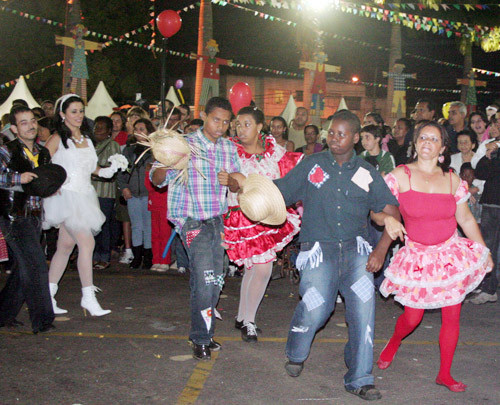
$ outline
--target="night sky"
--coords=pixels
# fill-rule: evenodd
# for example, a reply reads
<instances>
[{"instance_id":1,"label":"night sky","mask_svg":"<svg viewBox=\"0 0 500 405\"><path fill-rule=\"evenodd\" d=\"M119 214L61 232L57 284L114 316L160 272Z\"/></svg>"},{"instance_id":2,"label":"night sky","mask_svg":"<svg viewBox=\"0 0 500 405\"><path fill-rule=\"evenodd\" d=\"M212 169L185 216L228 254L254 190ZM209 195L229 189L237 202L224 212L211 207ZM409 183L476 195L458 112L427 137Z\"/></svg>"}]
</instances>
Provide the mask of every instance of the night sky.
<instances>
[{"instance_id":1,"label":"night sky","mask_svg":"<svg viewBox=\"0 0 500 405\"><path fill-rule=\"evenodd\" d=\"M307 27L303 30L275 21L266 20L230 6L212 5L213 13L214 36L220 47L219 57L231 59L235 62L293 72L300 72L298 66L301 55L296 36L308 31ZM388 71L389 52L358 45L350 41L335 39L325 36L324 45L330 64L341 66L342 74L331 76L350 81L352 74L367 82L387 83L387 79L382 77L382 71ZM316 17L316 27L326 32L387 47L389 47L391 23L352 15L328 9ZM463 64L463 58L459 51L456 40L437 35L402 27L403 51L458 64ZM458 89L455 79L463 77L461 69L443 66L409 57L403 57L407 73L417 73L418 80L408 80L410 86ZM183 24L181 29L169 42L169 49L185 52L197 51L198 7L181 14ZM456 12L442 12L438 14L428 10L415 11L415 14L433 17L439 15L454 21L465 21L466 18L479 24L492 25L492 21L500 22L500 7L498 11ZM295 22L305 21L306 26L313 26L312 20L303 16L312 17L311 12L303 11L301 16L295 11L243 4L242 6ZM174 82L176 78L195 74L195 63L184 58L168 57L169 81ZM485 53L477 46L473 46L473 66L487 70L500 71L499 52ZM479 106L485 106L500 95L500 77L478 75L477 79L489 82L487 90L494 91L494 95L478 95ZM447 93L432 93L408 90L408 106L421 97L432 97L441 102L458 99L459 95ZM194 1L170 1L156 0L156 10L170 9L177 10L194 3ZM250 70L234 68L223 68L223 74L261 74ZM19 19L19 24L25 24L28 30L38 25L34 22L24 21L18 17L11 17ZM105 27L93 27L89 25L90 30L107 32ZM376 96L385 97L385 89L376 89ZM15 5L16 1L0 2L0 5ZM10 38L3 37L3 41L16 41L16 37ZM138 50L138 58L147 50ZM26 73L20 65L18 74ZM374 90L370 87L367 94L372 95ZM54 29L54 33L61 33L61 29ZM33 43L34 52L40 52ZM5 81L15 77L2 77ZM149 17L144 14L144 23ZM83 9L86 1L81 0ZM86 20L92 21L91 15Z\"/></svg>"}]
</instances>

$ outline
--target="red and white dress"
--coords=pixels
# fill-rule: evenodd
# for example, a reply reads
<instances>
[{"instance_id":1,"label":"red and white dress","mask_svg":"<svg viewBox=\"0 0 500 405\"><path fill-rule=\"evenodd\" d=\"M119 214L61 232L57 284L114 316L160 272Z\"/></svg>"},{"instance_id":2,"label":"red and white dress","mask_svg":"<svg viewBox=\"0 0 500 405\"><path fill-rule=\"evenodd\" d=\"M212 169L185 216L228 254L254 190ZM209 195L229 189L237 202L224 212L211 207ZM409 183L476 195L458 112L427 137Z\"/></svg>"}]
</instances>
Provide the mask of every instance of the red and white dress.
<instances>
[{"instance_id":1,"label":"red and white dress","mask_svg":"<svg viewBox=\"0 0 500 405\"><path fill-rule=\"evenodd\" d=\"M455 194L422 193L411 189L411 171L404 167L410 179L410 190L399 194L397 181L394 175L390 173L385 177L385 181L400 204L400 211L404 220L407 233L405 246L398 251L385 271L385 279L380 288L380 292L386 297L391 294L395 295L394 299L404 305L412 308L427 309L449 306L462 302L467 294L476 288L490 269L487 265L489 250L479 243L458 236L455 216L457 204L466 202L470 195L466 181L461 182Z\"/></svg>"},{"instance_id":2,"label":"red and white dress","mask_svg":"<svg viewBox=\"0 0 500 405\"><path fill-rule=\"evenodd\" d=\"M255 264L263 264L276 260L276 254L286 246L300 230L300 216L291 208L287 208L287 218L285 224L278 226L272 226L249 220L242 212L237 202L237 193L229 192L228 199L229 211L224 217L225 237L229 259L239 266L244 265L248 270ZM276 142L273 136L262 137L264 152L260 154L252 154L246 153L242 145L238 143L238 139L231 139L236 143L241 166L241 173L246 176L250 174L260 174L273 180L283 177L304 157L302 153L288 152Z\"/></svg>"}]
</instances>

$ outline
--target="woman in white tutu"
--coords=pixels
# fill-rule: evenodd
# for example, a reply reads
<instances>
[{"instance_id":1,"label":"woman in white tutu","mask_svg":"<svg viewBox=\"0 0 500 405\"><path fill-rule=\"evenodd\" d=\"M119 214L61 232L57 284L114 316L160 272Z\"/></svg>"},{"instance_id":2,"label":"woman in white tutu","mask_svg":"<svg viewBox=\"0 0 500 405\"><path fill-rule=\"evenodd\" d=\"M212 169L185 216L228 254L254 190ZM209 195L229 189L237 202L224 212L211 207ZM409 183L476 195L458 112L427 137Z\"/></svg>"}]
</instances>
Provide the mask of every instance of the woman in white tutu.
<instances>
[{"instance_id":1,"label":"woman in white tutu","mask_svg":"<svg viewBox=\"0 0 500 405\"><path fill-rule=\"evenodd\" d=\"M67 180L56 194L44 200L45 221L44 228L54 226L59 228L59 233L56 252L51 262L49 272L49 285L55 314L62 314L68 311L57 307L54 297L58 288L58 283L64 273L70 256L76 243L78 247L78 254L77 265L82 287L82 295L81 306L90 312L92 316L100 316L108 314L111 310L103 310L95 298L95 292L99 290L93 284L92 257L95 243L94 235L98 233L106 218L101 211L95 190L91 183L91 173L97 174L101 177L110 178L117 171L115 167L103 169L97 166L97 156L93 145L89 137L90 131L84 117L84 105L82 99L74 94L68 94L58 99L56 103L55 125L57 132L47 141L46 146L52 155L52 162L63 166L67 173Z\"/></svg>"}]
</instances>

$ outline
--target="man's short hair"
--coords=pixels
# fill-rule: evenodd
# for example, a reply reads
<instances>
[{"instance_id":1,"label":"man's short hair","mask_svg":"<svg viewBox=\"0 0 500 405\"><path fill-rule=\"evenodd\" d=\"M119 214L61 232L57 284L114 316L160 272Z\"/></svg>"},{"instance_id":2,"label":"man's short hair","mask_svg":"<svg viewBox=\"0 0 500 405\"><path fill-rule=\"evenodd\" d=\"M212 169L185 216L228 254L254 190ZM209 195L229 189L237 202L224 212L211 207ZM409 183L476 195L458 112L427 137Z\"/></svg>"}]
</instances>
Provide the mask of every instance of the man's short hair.
<instances>
[{"instance_id":1,"label":"man's short hair","mask_svg":"<svg viewBox=\"0 0 500 405\"><path fill-rule=\"evenodd\" d=\"M24 105L18 104L14 104L10 110L9 119L10 124L15 126L17 127L16 115L20 113L27 112L32 112L32 110L28 107Z\"/></svg>"},{"instance_id":2,"label":"man's short hair","mask_svg":"<svg viewBox=\"0 0 500 405\"><path fill-rule=\"evenodd\" d=\"M338 120L347 121L350 126L351 130L353 134L359 133L361 128L361 124L359 119L355 114L348 110L343 110L337 111L333 116L331 122Z\"/></svg>"},{"instance_id":3,"label":"man's short hair","mask_svg":"<svg viewBox=\"0 0 500 405\"><path fill-rule=\"evenodd\" d=\"M437 106L435 102L432 99L428 98L420 98L422 99L418 99L416 104L422 103L426 103L429 111L435 111L436 113Z\"/></svg>"},{"instance_id":4,"label":"man's short hair","mask_svg":"<svg viewBox=\"0 0 500 405\"><path fill-rule=\"evenodd\" d=\"M22 105L26 107L29 107L28 103L23 99L17 99L13 100L12 104L13 106L16 105Z\"/></svg>"},{"instance_id":5,"label":"man's short hair","mask_svg":"<svg viewBox=\"0 0 500 405\"><path fill-rule=\"evenodd\" d=\"M459 101L455 101L450 103L450 108L453 107L458 107L461 114L465 116L467 115L467 108L465 104Z\"/></svg>"},{"instance_id":6,"label":"man's short hair","mask_svg":"<svg viewBox=\"0 0 500 405\"><path fill-rule=\"evenodd\" d=\"M214 110L217 108L220 108L229 112L232 113L232 107L230 103L227 99L220 97L213 97L208 100L208 101L205 107L205 114L209 114Z\"/></svg>"}]
</instances>

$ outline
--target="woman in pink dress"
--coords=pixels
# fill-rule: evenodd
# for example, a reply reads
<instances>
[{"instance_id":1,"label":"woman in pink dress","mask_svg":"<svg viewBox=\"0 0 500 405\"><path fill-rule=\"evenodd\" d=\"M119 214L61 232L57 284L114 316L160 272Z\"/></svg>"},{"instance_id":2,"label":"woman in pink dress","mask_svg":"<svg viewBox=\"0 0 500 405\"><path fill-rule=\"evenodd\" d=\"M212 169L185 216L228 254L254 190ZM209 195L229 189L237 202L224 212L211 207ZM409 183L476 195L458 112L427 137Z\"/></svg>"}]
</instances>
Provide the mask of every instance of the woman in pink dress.
<instances>
[{"instance_id":1,"label":"woman in pink dress","mask_svg":"<svg viewBox=\"0 0 500 405\"><path fill-rule=\"evenodd\" d=\"M478 226L467 205L469 195L467 184L449 170L449 138L445 129L437 123L429 121L421 124L414 135L413 160L406 166L399 166L386 176L386 181L400 204L400 211L404 220L407 236L405 246L400 249L385 272L385 279L380 289L384 297L394 293L396 301L405 306L404 313L398 318L393 335L383 350L377 363L380 370L389 367L403 339L412 332L421 321L425 309L442 308L442 324L439 337L441 365L435 382L455 392L465 391L466 385L453 379L450 372L459 333L459 321L461 304L466 294L475 289L494 264L482 237ZM457 236L457 222L461 227L467 238Z\"/></svg>"},{"instance_id":2,"label":"woman in pink dress","mask_svg":"<svg viewBox=\"0 0 500 405\"><path fill-rule=\"evenodd\" d=\"M258 307L263 297L272 272L272 265L276 258L276 253L284 248L299 231L300 218L292 208L288 209L286 222L279 226L271 226L251 221L242 213L237 200L237 194L230 192L228 198L229 211L224 220L225 232L225 241L229 258L239 266L244 266L244 274L242 280L238 313L235 324L236 328L241 330L242 339L247 342L257 342L257 329L255 325L255 318ZM273 136L266 136L261 133L264 122L263 112L254 107L244 107L239 111L236 122L237 138L231 138L237 147L241 165L241 173L246 176L250 174L260 174L272 179L279 179L295 166L302 157L302 153L288 152L279 145Z\"/></svg>"}]
</instances>

